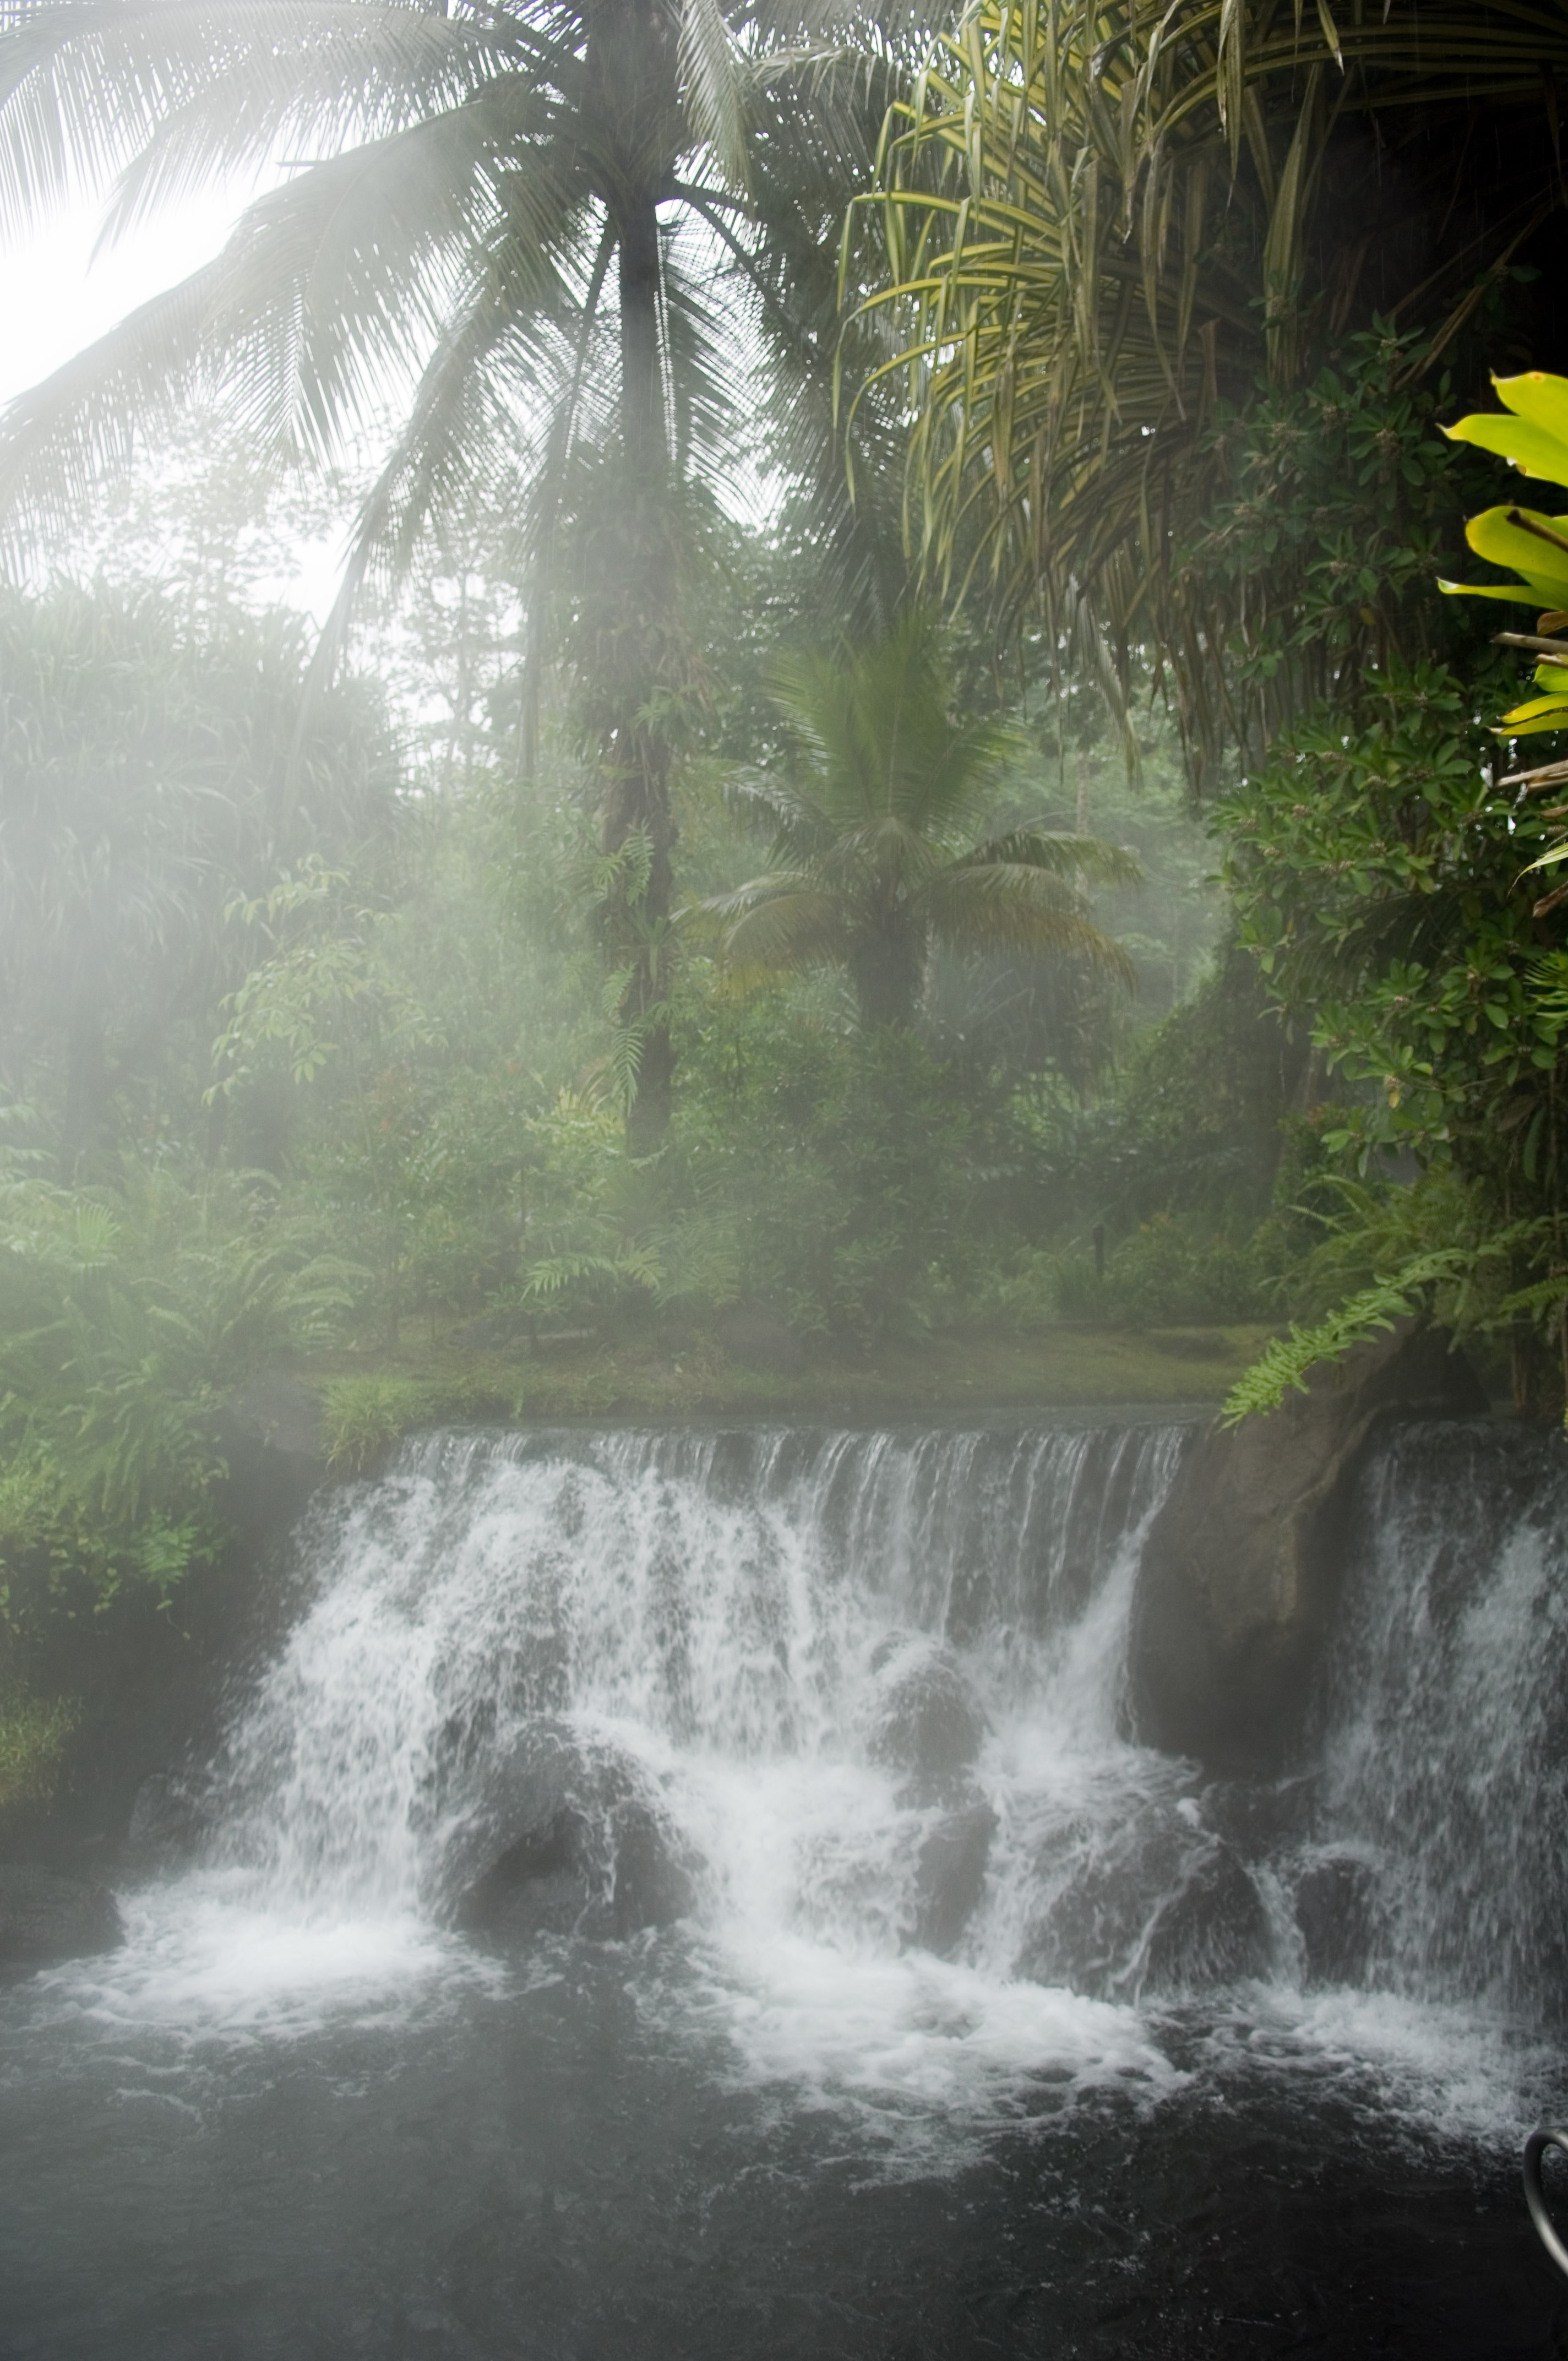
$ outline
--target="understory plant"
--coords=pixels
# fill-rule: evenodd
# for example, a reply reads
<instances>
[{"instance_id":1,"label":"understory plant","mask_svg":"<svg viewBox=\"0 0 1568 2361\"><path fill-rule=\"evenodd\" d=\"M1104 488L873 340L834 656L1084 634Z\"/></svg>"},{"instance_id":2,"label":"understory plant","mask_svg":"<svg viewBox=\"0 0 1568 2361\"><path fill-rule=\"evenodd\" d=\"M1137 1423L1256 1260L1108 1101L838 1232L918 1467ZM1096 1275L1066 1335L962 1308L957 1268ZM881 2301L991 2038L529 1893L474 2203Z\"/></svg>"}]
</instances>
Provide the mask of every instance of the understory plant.
<instances>
[{"instance_id":1,"label":"understory plant","mask_svg":"<svg viewBox=\"0 0 1568 2361\"><path fill-rule=\"evenodd\" d=\"M214 1491L225 1471L216 1416L224 1396L264 1361L327 1334L348 1301L353 1273L313 1254L274 1224L264 1184L222 1178L192 1186L166 1170L123 1165L117 1188L70 1191L40 1176L29 1151L13 1149L0 1174L0 1618L22 1634L66 1591L103 1608L127 1581L165 1595L192 1565L211 1558L225 1538Z\"/></svg>"}]
</instances>

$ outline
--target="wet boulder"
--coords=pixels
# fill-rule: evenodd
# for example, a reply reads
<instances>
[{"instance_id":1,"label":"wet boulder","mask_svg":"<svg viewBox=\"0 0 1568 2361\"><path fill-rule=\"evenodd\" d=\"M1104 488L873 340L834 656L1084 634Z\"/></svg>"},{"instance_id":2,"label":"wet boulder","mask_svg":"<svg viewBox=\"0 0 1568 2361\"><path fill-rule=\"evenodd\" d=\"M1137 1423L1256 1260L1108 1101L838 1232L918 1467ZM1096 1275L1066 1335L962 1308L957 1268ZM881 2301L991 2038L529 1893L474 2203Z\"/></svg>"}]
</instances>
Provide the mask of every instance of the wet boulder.
<instances>
[{"instance_id":1,"label":"wet boulder","mask_svg":"<svg viewBox=\"0 0 1568 2361\"><path fill-rule=\"evenodd\" d=\"M197 1854L210 1828L212 1810L207 1783L197 1777L177 1773L154 1773L143 1781L136 1795L120 1862L138 1876L181 1867Z\"/></svg>"},{"instance_id":2,"label":"wet boulder","mask_svg":"<svg viewBox=\"0 0 1568 2361\"><path fill-rule=\"evenodd\" d=\"M1179 1991L1223 1983L1267 1971L1273 1949L1263 1901L1238 1854L1179 1802L1158 1798L1132 1803L1123 1819L1110 1827L1092 1819L1065 1823L1044 1842L1035 1868L1042 1896L1015 1964L1016 1974L1099 1998L1134 2000L1147 1991Z\"/></svg>"},{"instance_id":3,"label":"wet boulder","mask_svg":"<svg viewBox=\"0 0 1568 2361\"><path fill-rule=\"evenodd\" d=\"M1297 1752L1313 1674L1336 1609L1347 1552L1349 1508L1369 1444L1387 1422L1416 1417L1464 1417L1486 1411L1486 1393L1442 1332L1406 1321L1333 1364L1321 1365L1277 1410L1210 1430L1188 1454L1144 1543L1132 1620L1129 1671L1135 1731L1145 1743L1193 1757L1222 1774L1275 1773L1288 1767Z\"/></svg>"},{"instance_id":4,"label":"wet boulder","mask_svg":"<svg viewBox=\"0 0 1568 2361\"><path fill-rule=\"evenodd\" d=\"M507 1942L525 1942L548 1932L616 1940L684 1916L693 1905L695 1866L649 1774L624 1752L556 1720L528 1723L514 1744L488 1766L479 1798L464 1820L446 1857L444 1882L448 1911L457 1925Z\"/></svg>"},{"instance_id":5,"label":"wet boulder","mask_svg":"<svg viewBox=\"0 0 1568 2361\"><path fill-rule=\"evenodd\" d=\"M901 1775L900 1801L917 1806L954 1800L962 1794L986 1731L985 1715L951 1652L923 1637L898 1633L881 1642L871 1662L876 1683L866 1741L872 1761Z\"/></svg>"},{"instance_id":6,"label":"wet boulder","mask_svg":"<svg viewBox=\"0 0 1568 2361\"><path fill-rule=\"evenodd\" d=\"M1343 1850L1328 1850L1311 1856L1302 1863L1295 1883L1294 1913L1302 1948L1303 1981L1308 1985L1359 1984L1366 1978L1380 1931L1381 1909L1376 1872L1366 1857Z\"/></svg>"},{"instance_id":7,"label":"wet boulder","mask_svg":"<svg viewBox=\"0 0 1568 2361\"><path fill-rule=\"evenodd\" d=\"M1199 1991L1267 1973L1273 1959L1273 1940L1266 1910L1253 1878L1230 1847L1218 1840L1189 1861L1176 1889L1162 1900L1146 1931L1133 1982L1138 1993Z\"/></svg>"},{"instance_id":8,"label":"wet boulder","mask_svg":"<svg viewBox=\"0 0 1568 2361\"><path fill-rule=\"evenodd\" d=\"M923 1839L917 1858L915 1888L916 1916L912 1938L916 1945L943 1957L952 1957L982 1894L997 1817L990 1804L977 1795L971 1802L942 1817Z\"/></svg>"},{"instance_id":9,"label":"wet boulder","mask_svg":"<svg viewBox=\"0 0 1568 2361\"><path fill-rule=\"evenodd\" d=\"M89 1956L118 1948L125 1937L115 1899L104 1887L33 1865L0 1864L0 1971L28 1970L77 1957Z\"/></svg>"}]
</instances>

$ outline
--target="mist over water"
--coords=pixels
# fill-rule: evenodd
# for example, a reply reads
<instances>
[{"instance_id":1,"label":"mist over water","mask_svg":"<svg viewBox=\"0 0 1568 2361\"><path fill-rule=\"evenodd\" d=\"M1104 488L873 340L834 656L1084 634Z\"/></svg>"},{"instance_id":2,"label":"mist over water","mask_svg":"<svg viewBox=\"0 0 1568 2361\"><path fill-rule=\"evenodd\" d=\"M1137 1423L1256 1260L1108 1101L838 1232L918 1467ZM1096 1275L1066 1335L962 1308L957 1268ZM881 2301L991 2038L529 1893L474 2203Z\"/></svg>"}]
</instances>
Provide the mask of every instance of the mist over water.
<instances>
[{"instance_id":1,"label":"mist over water","mask_svg":"<svg viewBox=\"0 0 1568 2361\"><path fill-rule=\"evenodd\" d=\"M436 1435L406 1448L389 1476L323 1500L302 1533L300 1611L283 1643L237 1696L219 1758L149 1800L126 1948L0 1994L14 2202L5 2259L24 2299L0 2354L1475 2351L1547 2352L1552 2299L1510 2194L1518 2136L1552 2100L1564 1998L1564 1472L1551 1446L1478 1427L1411 1431L1377 1455L1362 1488L1341 1625L1300 1765L1278 1783L1219 1782L1135 1742L1124 1708L1129 1620L1141 1543L1190 1430L1133 1422L920 1431ZM543 1733L602 1779L607 1849L632 1807L685 1883L674 1923L622 1925L619 1868L576 1931L472 1917ZM1192 2217L1232 2192L1196 2244Z\"/></svg>"}]
</instances>

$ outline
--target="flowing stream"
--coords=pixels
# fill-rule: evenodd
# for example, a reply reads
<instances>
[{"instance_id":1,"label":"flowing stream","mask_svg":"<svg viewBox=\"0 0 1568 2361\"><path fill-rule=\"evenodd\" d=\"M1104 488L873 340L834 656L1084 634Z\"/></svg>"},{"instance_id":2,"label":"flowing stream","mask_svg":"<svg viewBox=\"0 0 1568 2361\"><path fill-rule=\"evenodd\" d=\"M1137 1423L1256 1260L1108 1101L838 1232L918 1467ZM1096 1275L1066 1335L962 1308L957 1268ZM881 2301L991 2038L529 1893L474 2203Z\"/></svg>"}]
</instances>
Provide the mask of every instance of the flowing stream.
<instances>
[{"instance_id":1,"label":"flowing stream","mask_svg":"<svg viewBox=\"0 0 1568 2361\"><path fill-rule=\"evenodd\" d=\"M1568 2316L1514 2195L1521 2132L1568 2096L1561 2041L1568 2003L1568 1458L1557 1441L1473 1425L1413 1428L1382 1447L1363 1479L1341 1618L1299 1763L1281 1780L1221 1783L1135 1742L1123 1703L1139 1543L1193 1430L1132 1418L971 1429L436 1435L410 1445L387 1477L324 1499L299 1534L292 1628L237 1686L219 1755L145 1791L122 1894L126 1946L0 1990L0 2355L7 2361L383 2361L1014 2355L1542 2355L1568 2351Z\"/></svg>"}]
</instances>

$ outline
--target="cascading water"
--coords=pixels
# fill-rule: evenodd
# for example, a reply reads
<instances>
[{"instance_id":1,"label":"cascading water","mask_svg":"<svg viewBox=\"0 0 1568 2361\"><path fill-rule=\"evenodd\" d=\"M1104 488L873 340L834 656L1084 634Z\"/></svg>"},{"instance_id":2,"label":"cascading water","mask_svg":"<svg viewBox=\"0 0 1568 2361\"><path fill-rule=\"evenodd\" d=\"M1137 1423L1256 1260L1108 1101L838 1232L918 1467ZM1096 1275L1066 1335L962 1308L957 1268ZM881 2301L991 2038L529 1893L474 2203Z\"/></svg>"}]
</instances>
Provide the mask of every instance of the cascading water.
<instances>
[{"instance_id":1,"label":"cascading water","mask_svg":"<svg viewBox=\"0 0 1568 2361\"><path fill-rule=\"evenodd\" d=\"M916 2017L950 2050L932 1986L932 1946L954 1955L955 2019L972 2019L982 1983L1006 1987L1028 1928L1036 1858L1079 1864L1104 1825L1176 1788L1181 1772L1117 1736L1127 1608L1140 1533L1173 1469L1183 1430L1083 1428L1016 1433L641 1435L438 1438L409 1449L390 1477L325 1510L317 1527L318 1593L236 1724L203 1807L213 1825L205 1856L232 1895L306 1924L450 1917L528 1801L531 1736L544 1727L572 1752L578 1809L609 1815L637 1788L695 1882L696 1916L736 1974L740 2020L774 2069L854 2070L868 2034L882 2061ZM1069 2020L1043 1991L1032 1997L1050 2052L1163 2070L1140 2036L1090 2005ZM1104 1963L1091 2000L1135 1991L1141 1918L1126 1929L1127 1957ZM924 1763L946 1713L959 1716L959 1762ZM562 1928L592 1917L593 1894L569 1889ZM609 1829L599 1863L609 1908L617 1864ZM992 2031L977 2029L977 2067L995 2066ZM907 2062L918 2080L932 2059L910 2041Z\"/></svg>"},{"instance_id":2,"label":"cascading water","mask_svg":"<svg viewBox=\"0 0 1568 2361\"><path fill-rule=\"evenodd\" d=\"M1311 1737L1290 1777L1210 1781L1125 1725L1126 1647L1141 1541L1191 1430L1158 1422L970 1430L436 1436L320 1505L302 1533L297 1622L238 1700L217 1760L152 1784L134 1828L145 1881L125 1897L131 1940L0 1996L15 2044L0 2094L19 2110L16 2217L48 2246L89 2116L142 2192L147 2238L191 2216L144 2333L123 2305L27 2272L25 2337L0 2356L1332 2353L1405 2350L1388 2318L1420 2315L1414 2352L1541 2354L1552 2290L1528 2280L1528 2230L1479 2312L1388 2275L1435 2205L1475 2238L1511 2238L1499 2159L1546 2101L1568 1996L1568 1471L1557 1445L1482 1427L1411 1430L1373 1458ZM255 2296L252 2331L190 2295L198 2254L245 2245L257 2221L288 2299ZM1336 2259L1337 2314L1280 2259L1305 2224ZM73 2201L124 2250L124 2178ZM1358 2263L1375 2211L1408 2187L1415 2207ZM1231 2188L1225 2239L1192 2222L1211 2183ZM869 2237L904 2276L866 2295Z\"/></svg>"},{"instance_id":3,"label":"cascading water","mask_svg":"<svg viewBox=\"0 0 1568 2361\"><path fill-rule=\"evenodd\" d=\"M1413 1428L1393 1441L1366 1472L1355 1529L1362 1537L1342 1628L1327 1672L1318 1826L1369 1871L1358 1973L1369 1982L1417 1996L1491 2004L1527 2020L1561 2022L1568 1999L1568 1453L1558 1441L1481 1427Z\"/></svg>"}]
</instances>

